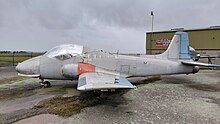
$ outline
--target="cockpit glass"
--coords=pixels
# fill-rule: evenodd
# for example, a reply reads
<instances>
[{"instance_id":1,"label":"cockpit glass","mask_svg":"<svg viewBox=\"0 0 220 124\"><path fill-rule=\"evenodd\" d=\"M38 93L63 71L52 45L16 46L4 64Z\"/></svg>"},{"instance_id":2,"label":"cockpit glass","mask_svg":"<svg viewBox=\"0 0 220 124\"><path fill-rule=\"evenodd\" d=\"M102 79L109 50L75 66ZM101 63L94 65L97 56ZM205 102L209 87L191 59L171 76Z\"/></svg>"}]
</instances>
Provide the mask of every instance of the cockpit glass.
<instances>
[{"instance_id":1,"label":"cockpit glass","mask_svg":"<svg viewBox=\"0 0 220 124\"><path fill-rule=\"evenodd\" d=\"M47 57L51 58L55 58L61 60L63 60L70 59L70 58L79 54L82 54L83 52L83 46L70 44L65 44L63 45L57 46L53 48L49 51L46 54Z\"/></svg>"}]
</instances>

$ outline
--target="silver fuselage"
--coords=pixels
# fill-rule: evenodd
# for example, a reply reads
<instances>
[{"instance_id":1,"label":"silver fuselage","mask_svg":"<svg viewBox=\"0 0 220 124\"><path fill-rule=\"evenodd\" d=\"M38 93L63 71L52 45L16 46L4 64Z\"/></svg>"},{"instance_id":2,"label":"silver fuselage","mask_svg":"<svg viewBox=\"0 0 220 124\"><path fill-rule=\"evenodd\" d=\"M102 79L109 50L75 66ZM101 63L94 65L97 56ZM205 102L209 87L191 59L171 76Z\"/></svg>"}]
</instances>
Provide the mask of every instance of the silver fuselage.
<instances>
[{"instance_id":1,"label":"silver fuselage","mask_svg":"<svg viewBox=\"0 0 220 124\"><path fill-rule=\"evenodd\" d=\"M97 72L101 71L103 73L114 73L115 75L119 75L125 77L135 77L155 75L181 74L186 74L193 73L193 66L189 66L181 64L179 61L173 61L168 59L164 59L158 58L153 55L142 57L130 56L114 54L109 53L100 51L96 51L98 52L94 52L81 55L78 55L66 60L61 61L61 60L54 58L50 58L45 55L40 56L23 62L19 64L16 68L19 73L34 75L39 74L41 79L45 79L68 80L72 80L77 78L77 74L76 77L67 77L63 76L62 71L62 67L67 64L76 64L80 62L87 63L93 65L97 68Z\"/></svg>"}]
</instances>

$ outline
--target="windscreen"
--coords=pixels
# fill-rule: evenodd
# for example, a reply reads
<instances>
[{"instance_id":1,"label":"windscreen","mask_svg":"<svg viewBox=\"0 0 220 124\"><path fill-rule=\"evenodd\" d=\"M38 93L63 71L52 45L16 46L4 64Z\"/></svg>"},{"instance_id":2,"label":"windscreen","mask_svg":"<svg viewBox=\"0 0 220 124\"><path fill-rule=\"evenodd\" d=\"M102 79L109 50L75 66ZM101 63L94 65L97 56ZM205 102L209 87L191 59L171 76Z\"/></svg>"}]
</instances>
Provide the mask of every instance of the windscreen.
<instances>
[{"instance_id":1,"label":"windscreen","mask_svg":"<svg viewBox=\"0 0 220 124\"><path fill-rule=\"evenodd\" d=\"M83 46L71 44L65 44L63 45L57 46L53 48L49 51L46 54L47 57L51 58L55 58L61 60L63 60L70 59L70 58L79 54L82 54L83 50Z\"/></svg>"}]
</instances>

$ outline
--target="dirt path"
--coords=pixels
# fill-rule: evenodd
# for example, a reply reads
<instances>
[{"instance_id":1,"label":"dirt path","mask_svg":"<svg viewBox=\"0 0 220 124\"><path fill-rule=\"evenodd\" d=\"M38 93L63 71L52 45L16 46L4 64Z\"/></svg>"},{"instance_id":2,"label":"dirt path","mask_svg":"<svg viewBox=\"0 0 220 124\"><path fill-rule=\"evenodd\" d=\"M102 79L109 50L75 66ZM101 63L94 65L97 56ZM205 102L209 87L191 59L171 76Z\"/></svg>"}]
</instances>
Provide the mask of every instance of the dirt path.
<instances>
[{"instance_id":1,"label":"dirt path","mask_svg":"<svg viewBox=\"0 0 220 124\"><path fill-rule=\"evenodd\" d=\"M20 79L20 77L18 77L17 72L15 70L15 66L5 66L9 64L8 63L4 63L4 65L1 61L0 63L0 84L2 84L16 80Z\"/></svg>"}]
</instances>

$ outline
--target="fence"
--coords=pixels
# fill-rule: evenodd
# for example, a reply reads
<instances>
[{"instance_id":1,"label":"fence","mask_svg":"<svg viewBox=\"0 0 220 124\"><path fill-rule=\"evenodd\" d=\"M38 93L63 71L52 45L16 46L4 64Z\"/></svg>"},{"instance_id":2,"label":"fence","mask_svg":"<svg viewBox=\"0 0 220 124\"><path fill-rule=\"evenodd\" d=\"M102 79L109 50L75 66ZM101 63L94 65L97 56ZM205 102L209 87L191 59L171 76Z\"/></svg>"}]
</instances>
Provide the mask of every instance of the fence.
<instances>
[{"instance_id":1,"label":"fence","mask_svg":"<svg viewBox=\"0 0 220 124\"><path fill-rule=\"evenodd\" d=\"M0 61L2 66L5 65L10 65L12 64L13 66L17 65L17 63L21 62L34 57L38 56L43 54L44 53L29 52L0 52Z\"/></svg>"}]
</instances>

